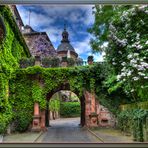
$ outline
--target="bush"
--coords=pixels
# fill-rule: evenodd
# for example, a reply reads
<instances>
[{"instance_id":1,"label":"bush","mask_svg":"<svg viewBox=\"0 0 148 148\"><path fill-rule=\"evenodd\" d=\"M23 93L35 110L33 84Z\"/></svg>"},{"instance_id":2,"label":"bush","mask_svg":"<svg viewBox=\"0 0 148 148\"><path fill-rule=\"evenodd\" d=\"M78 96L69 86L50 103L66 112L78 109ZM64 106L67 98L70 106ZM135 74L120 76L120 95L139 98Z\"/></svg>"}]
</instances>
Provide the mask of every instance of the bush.
<instances>
[{"instance_id":1,"label":"bush","mask_svg":"<svg viewBox=\"0 0 148 148\"><path fill-rule=\"evenodd\" d=\"M5 125L7 125L5 119L0 116L0 134L5 132L7 126Z\"/></svg>"},{"instance_id":2,"label":"bush","mask_svg":"<svg viewBox=\"0 0 148 148\"><path fill-rule=\"evenodd\" d=\"M26 68L30 66L34 66L35 62L35 59L33 58L21 58L20 61L20 67L22 68Z\"/></svg>"},{"instance_id":3,"label":"bush","mask_svg":"<svg viewBox=\"0 0 148 148\"><path fill-rule=\"evenodd\" d=\"M62 102L60 106L60 115L63 117L79 117L81 112L81 110L80 103L78 102Z\"/></svg>"},{"instance_id":4,"label":"bush","mask_svg":"<svg viewBox=\"0 0 148 148\"><path fill-rule=\"evenodd\" d=\"M23 132L27 130L32 120L32 116L31 115L27 115L29 114L25 112L20 112L17 117L17 123L16 130L20 132Z\"/></svg>"},{"instance_id":5,"label":"bush","mask_svg":"<svg viewBox=\"0 0 148 148\"><path fill-rule=\"evenodd\" d=\"M134 140L137 141L143 142L144 141L143 128L143 127L146 123L146 119L148 116L148 110L140 109L134 109L132 110L125 110L121 112L118 116L118 127L124 132L129 132L134 135L133 136Z\"/></svg>"},{"instance_id":6,"label":"bush","mask_svg":"<svg viewBox=\"0 0 148 148\"><path fill-rule=\"evenodd\" d=\"M67 58L68 66L71 67L69 66L74 66L75 64L75 60L72 58Z\"/></svg>"}]
</instances>

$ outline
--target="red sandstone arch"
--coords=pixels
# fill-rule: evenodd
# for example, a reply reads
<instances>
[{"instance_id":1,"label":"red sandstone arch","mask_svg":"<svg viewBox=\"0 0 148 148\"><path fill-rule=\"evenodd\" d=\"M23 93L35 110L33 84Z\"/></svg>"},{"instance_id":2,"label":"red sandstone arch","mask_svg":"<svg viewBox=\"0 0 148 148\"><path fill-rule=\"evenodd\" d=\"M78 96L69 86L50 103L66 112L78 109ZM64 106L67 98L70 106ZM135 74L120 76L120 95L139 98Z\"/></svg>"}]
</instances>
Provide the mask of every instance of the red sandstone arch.
<instances>
[{"instance_id":1,"label":"red sandstone arch","mask_svg":"<svg viewBox=\"0 0 148 148\"><path fill-rule=\"evenodd\" d=\"M77 91L72 91L73 92L78 96L80 100L81 112L80 122L81 126L93 127L97 127L98 125L98 121L99 115L97 110L99 107L98 101L97 103L95 99L95 94L89 92L85 90L84 91L82 96L79 96L79 92ZM39 104L36 102L34 105L34 110L33 123L32 130L37 131L39 131L43 129L46 129L47 126L49 126L49 119L48 112L49 110L47 106L46 110L40 110L39 108ZM66 83L61 85L55 89L47 93L46 98L49 101L52 96L57 92L61 90L67 90L71 91L70 87L69 83Z\"/></svg>"},{"instance_id":2,"label":"red sandstone arch","mask_svg":"<svg viewBox=\"0 0 148 148\"><path fill-rule=\"evenodd\" d=\"M85 126L85 98L84 93L80 98L79 95L78 91L72 91L72 92L76 94L80 100L81 112L80 120L80 124L81 126ZM55 89L49 92L46 97L48 101L49 100L50 100L53 95L58 92L62 90L67 90L71 91L70 87L70 86L67 82L67 84L62 85ZM48 126L49 126L48 120L49 122L48 116L49 118L48 113L49 109L48 108L46 109L45 118L46 124L44 125Z\"/></svg>"}]
</instances>

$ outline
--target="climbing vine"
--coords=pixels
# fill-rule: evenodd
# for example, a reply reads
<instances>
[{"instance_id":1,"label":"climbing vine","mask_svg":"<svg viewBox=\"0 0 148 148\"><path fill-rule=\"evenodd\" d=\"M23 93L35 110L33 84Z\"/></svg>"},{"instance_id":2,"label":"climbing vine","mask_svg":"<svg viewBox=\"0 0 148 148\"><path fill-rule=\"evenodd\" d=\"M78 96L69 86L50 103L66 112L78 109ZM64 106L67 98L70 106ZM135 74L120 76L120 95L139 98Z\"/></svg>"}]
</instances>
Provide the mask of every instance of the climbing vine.
<instances>
[{"instance_id":1,"label":"climbing vine","mask_svg":"<svg viewBox=\"0 0 148 148\"><path fill-rule=\"evenodd\" d=\"M123 131L127 133L133 134L133 137L135 141L138 141L143 142L144 140L143 130L146 130L148 125L147 125L146 121L148 116L148 110L140 109L131 109L133 110L128 109L130 110L125 110L121 112L118 116L118 123L119 121L118 127Z\"/></svg>"},{"instance_id":2,"label":"climbing vine","mask_svg":"<svg viewBox=\"0 0 148 148\"><path fill-rule=\"evenodd\" d=\"M1 4L0 9L0 17L2 18L5 29L6 35L5 33L5 38L0 44L0 133L3 133L6 129L7 126L10 122L13 119L14 115L12 111L12 106L10 102L9 93L10 80L15 77L15 71L18 69L19 65L19 60L23 57L29 57L29 51L19 30L12 16L12 14L8 6L2 6Z\"/></svg>"}]
</instances>

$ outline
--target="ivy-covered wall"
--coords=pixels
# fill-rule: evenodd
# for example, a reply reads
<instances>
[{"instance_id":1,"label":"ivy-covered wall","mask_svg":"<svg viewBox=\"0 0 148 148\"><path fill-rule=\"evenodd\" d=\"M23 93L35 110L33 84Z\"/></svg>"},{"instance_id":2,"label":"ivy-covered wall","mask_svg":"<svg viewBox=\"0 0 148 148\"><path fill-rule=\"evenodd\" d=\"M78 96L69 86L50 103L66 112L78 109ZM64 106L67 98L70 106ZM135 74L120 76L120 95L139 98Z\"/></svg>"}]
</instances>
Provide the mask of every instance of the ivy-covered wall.
<instances>
[{"instance_id":1,"label":"ivy-covered wall","mask_svg":"<svg viewBox=\"0 0 148 148\"><path fill-rule=\"evenodd\" d=\"M46 99L50 99L51 98L47 98L47 94L51 92L51 97L59 87L65 83L69 83L70 87L70 91L77 92L79 98L80 97L81 97L83 93L84 89L91 91L95 89L96 82L95 80L95 76L99 74L98 71L101 71L102 66L98 64L98 65L67 68L44 68L39 66L35 66L26 68L19 69L15 72L16 76L10 81L10 95L9 97L11 105L14 110L13 111L14 117L13 115L13 120L16 121L16 129L20 131L25 131L31 122L32 121L33 113L33 106L34 102L39 102L40 107L41 111L42 109L46 109ZM99 69L97 70L94 69Z\"/></svg>"},{"instance_id":2,"label":"ivy-covered wall","mask_svg":"<svg viewBox=\"0 0 148 148\"><path fill-rule=\"evenodd\" d=\"M6 128L13 116L12 111L12 107L10 103L9 96L9 81L13 78L15 77L15 71L18 69L19 65L19 60L23 57L30 57L30 54L25 42L19 30L11 12L8 6L2 6L1 4L0 9L0 16L2 19L5 29L6 33L4 38L3 39L0 43L0 133L2 133Z\"/></svg>"}]
</instances>

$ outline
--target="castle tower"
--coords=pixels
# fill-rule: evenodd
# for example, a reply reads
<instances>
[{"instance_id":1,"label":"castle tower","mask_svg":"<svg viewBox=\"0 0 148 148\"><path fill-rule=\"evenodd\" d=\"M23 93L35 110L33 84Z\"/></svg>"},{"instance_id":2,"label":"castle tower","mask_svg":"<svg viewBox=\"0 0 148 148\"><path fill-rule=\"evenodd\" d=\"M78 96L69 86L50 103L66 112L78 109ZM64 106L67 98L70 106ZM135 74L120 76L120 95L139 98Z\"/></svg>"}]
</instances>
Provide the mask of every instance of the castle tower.
<instances>
[{"instance_id":1,"label":"castle tower","mask_svg":"<svg viewBox=\"0 0 148 148\"><path fill-rule=\"evenodd\" d=\"M66 28L66 25L64 25L64 29L62 33L62 38L61 43L58 47L57 49L57 53L60 58L66 57L69 58L70 57L74 59L77 59L78 55L73 47L70 43L69 38L69 34Z\"/></svg>"}]
</instances>

